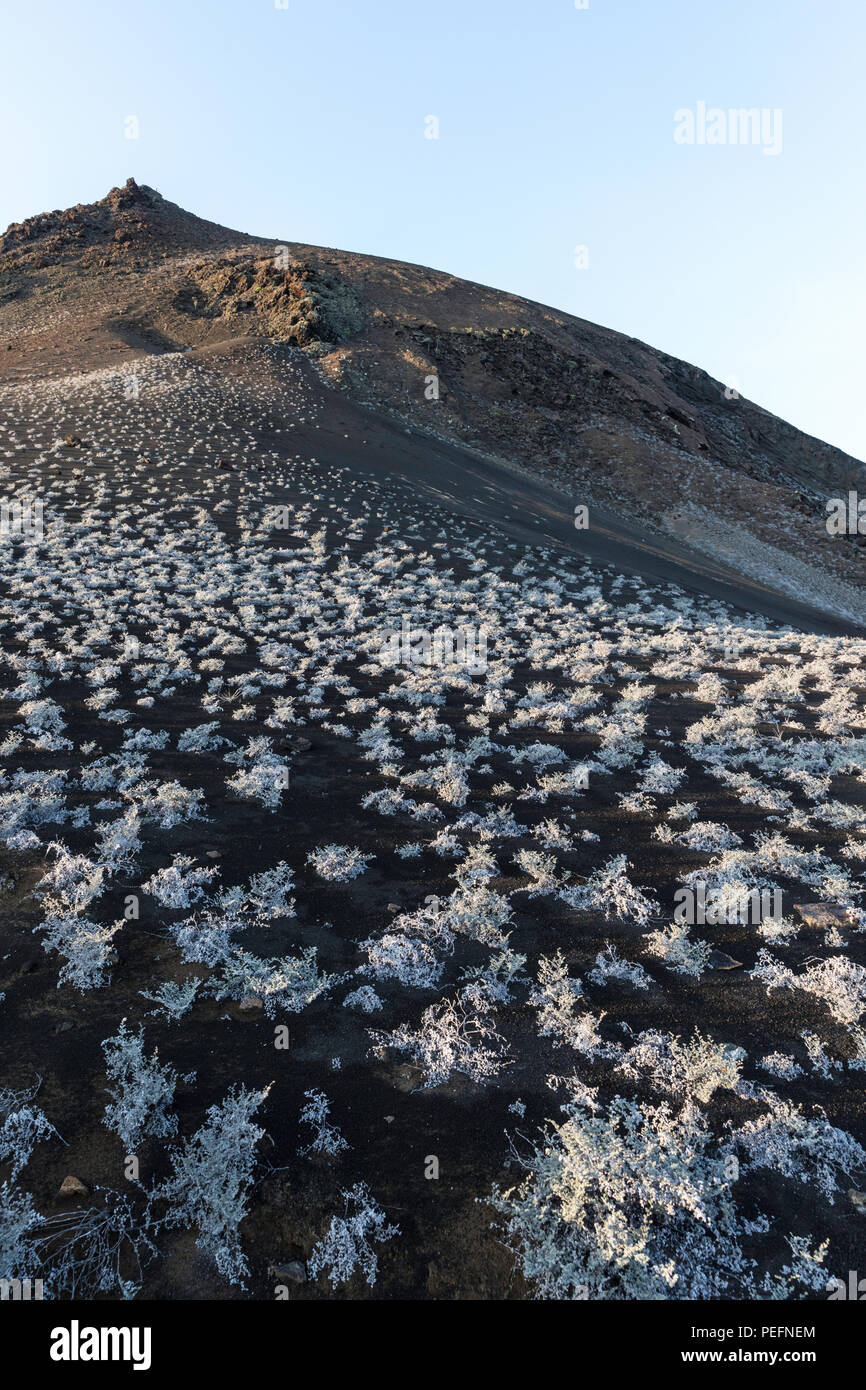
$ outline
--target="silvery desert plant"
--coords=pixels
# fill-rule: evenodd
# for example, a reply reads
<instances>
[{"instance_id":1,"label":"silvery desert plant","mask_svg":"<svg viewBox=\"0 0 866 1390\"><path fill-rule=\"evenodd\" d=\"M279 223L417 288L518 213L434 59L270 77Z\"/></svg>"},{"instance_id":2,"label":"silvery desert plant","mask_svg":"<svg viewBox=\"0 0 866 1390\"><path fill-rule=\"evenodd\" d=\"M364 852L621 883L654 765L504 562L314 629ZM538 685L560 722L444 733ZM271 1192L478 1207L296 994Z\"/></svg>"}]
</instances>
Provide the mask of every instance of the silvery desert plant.
<instances>
[{"instance_id":1,"label":"silvery desert plant","mask_svg":"<svg viewBox=\"0 0 866 1390\"><path fill-rule=\"evenodd\" d=\"M33 1245L33 1235L42 1219L29 1193L19 1191L11 1182L4 1180L0 1185L0 1279L30 1278L38 1277L38 1268Z\"/></svg>"},{"instance_id":2,"label":"silvery desert plant","mask_svg":"<svg viewBox=\"0 0 866 1390\"><path fill-rule=\"evenodd\" d=\"M496 1030L490 1006L484 1000L472 999L462 992L454 999L443 998L426 1009L416 1030L403 1023L392 1034L371 1030L375 1053L382 1056L389 1049L405 1055L424 1073L423 1088L445 1084L454 1072L462 1073L480 1085L498 1074L504 1065L507 1050L505 1041Z\"/></svg>"},{"instance_id":3,"label":"silvery desert plant","mask_svg":"<svg viewBox=\"0 0 866 1390\"><path fill-rule=\"evenodd\" d=\"M798 975L773 957L766 948L762 948L751 974L766 984L768 992L779 988L800 990L813 995L823 1001L837 1021L852 1025L857 1024L866 1009L866 969L842 955L835 955L810 965Z\"/></svg>"},{"instance_id":4,"label":"silvery desert plant","mask_svg":"<svg viewBox=\"0 0 866 1390\"><path fill-rule=\"evenodd\" d=\"M330 1102L323 1092L311 1089L304 1092L307 1103L302 1109L299 1116L299 1122L312 1126L314 1130L313 1137L309 1143L297 1150L302 1157L313 1153L333 1157L350 1147L336 1126L330 1122Z\"/></svg>"},{"instance_id":5,"label":"silvery desert plant","mask_svg":"<svg viewBox=\"0 0 866 1390\"><path fill-rule=\"evenodd\" d=\"M285 956L281 958L263 958L238 948L231 950L223 959L221 976L209 985L216 998L242 999L251 996L261 998L266 1014L272 1018L277 1008L295 1014L340 983L343 977L319 972L317 965L317 947L306 947L298 956Z\"/></svg>"},{"instance_id":6,"label":"silvery desert plant","mask_svg":"<svg viewBox=\"0 0 866 1390\"><path fill-rule=\"evenodd\" d=\"M101 1205L61 1212L39 1219L30 1232L31 1268L36 1267L45 1282L45 1295L50 1298L93 1300L99 1296L117 1294L124 1300L134 1299L141 1287L144 1267L159 1253L151 1237L155 1228L148 1205L143 1213L137 1213L128 1195L104 1190Z\"/></svg>"},{"instance_id":7,"label":"silvery desert plant","mask_svg":"<svg viewBox=\"0 0 866 1390\"><path fill-rule=\"evenodd\" d=\"M747 1122L732 1132L728 1145L731 1152L742 1151L749 1168L773 1170L819 1189L829 1203L833 1204L841 1175L848 1177L866 1172L866 1150L847 1132L832 1125L823 1117L811 1118L804 1114L802 1108L769 1092L765 1097L769 1107L761 1116Z\"/></svg>"},{"instance_id":8,"label":"silvery desert plant","mask_svg":"<svg viewBox=\"0 0 866 1390\"><path fill-rule=\"evenodd\" d=\"M731 1196L728 1167L701 1114L690 1104L675 1112L668 1105L640 1106L617 1095L603 1111L591 1112L579 1104L566 1105L566 1120L548 1127L521 1160L528 1174L518 1186L507 1191L495 1189L490 1200L502 1219L503 1235L538 1297L554 1299L702 1299L763 1296L743 1242L752 1243L756 1229L739 1218ZM822 1250L796 1268L788 1266L783 1296L792 1297L798 1284L810 1289L820 1288Z\"/></svg>"},{"instance_id":9,"label":"silvery desert plant","mask_svg":"<svg viewBox=\"0 0 866 1390\"><path fill-rule=\"evenodd\" d=\"M691 976L699 976L707 967L711 949L702 939L690 937L688 924L674 923L647 934L645 941L648 949L652 955L658 957L668 969Z\"/></svg>"},{"instance_id":10,"label":"silvery desert plant","mask_svg":"<svg viewBox=\"0 0 866 1390\"><path fill-rule=\"evenodd\" d=\"M103 987L113 951L112 939L124 924L121 920L110 926L96 923L80 913L66 912L61 914L50 914L35 930L43 931L46 945L66 958L58 974L58 987L68 982L80 991Z\"/></svg>"},{"instance_id":11,"label":"silvery desert plant","mask_svg":"<svg viewBox=\"0 0 866 1390\"><path fill-rule=\"evenodd\" d=\"M380 1010L383 1006L382 1001L371 986L364 985L346 995L343 1001L343 1007L356 1009L364 1013L371 1013Z\"/></svg>"},{"instance_id":12,"label":"silvery desert plant","mask_svg":"<svg viewBox=\"0 0 866 1390\"><path fill-rule=\"evenodd\" d=\"M603 951L598 953L593 969L586 975L590 984L603 985L612 979L624 982L638 989L647 989L652 982L651 978L639 964L622 959L618 954L615 945L608 944Z\"/></svg>"},{"instance_id":13,"label":"silvery desert plant","mask_svg":"<svg viewBox=\"0 0 866 1390\"><path fill-rule=\"evenodd\" d=\"M251 1091L242 1085L233 1089L222 1103L209 1107L205 1124L172 1155L173 1172L153 1195L169 1204L165 1220L169 1226L192 1226L198 1230L197 1245L214 1260L221 1275L231 1283L243 1284L249 1269L241 1247L238 1227L246 1214L256 1162L256 1148L266 1132L252 1120L270 1090Z\"/></svg>"},{"instance_id":14,"label":"silvery desert plant","mask_svg":"<svg viewBox=\"0 0 866 1390\"><path fill-rule=\"evenodd\" d=\"M624 853L614 856L604 864L592 872L583 887L562 889L558 895L571 906L584 910L603 911L606 918L614 915L622 919L630 919L641 925L645 924L651 915L659 910L657 901L644 890L633 885L626 872L630 866Z\"/></svg>"},{"instance_id":15,"label":"silvery desert plant","mask_svg":"<svg viewBox=\"0 0 866 1390\"><path fill-rule=\"evenodd\" d=\"M177 1117L170 1113L178 1077L173 1068L159 1064L157 1050L148 1058L144 1051L144 1029L140 1024L137 1033L127 1029L124 1018L117 1034L103 1041L102 1046L106 1061L108 1091L112 1098L105 1110L104 1123L119 1135L128 1154L134 1153L143 1140L150 1137L165 1138L173 1136L177 1129Z\"/></svg>"},{"instance_id":16,"label":"silvery desert plant","mask_svg":"<svg viewBox=\"0 0 866 1390\"><path fill-rule=\"evenodd\" d=\"M617 1071L635 1080L648 1078L656 1089L685 1101L708 1102L718 1088L737 1090L743 1061L747 1057L744 1049L719 1043L696 1032L687 1042L657 1030L647 1030L640 1033L616 1065Z\"/></svg>"},{"instance_id":17,"label":"silvery desert plant","mask_svg":"<svg viewBox=\"0 0 866 1390\"><path fill-rule=\"evenodd\" d=\"M180 983L172 981L166 982L152 991L139 991L140 995L156 1005L156 1009L150 1010L152 1014L159 1014L173 1021L177 1021L190 1010L201 985L201 980L194 976L190 976Z\"/></svg>"},{"instance_id":18,"label":"silvery desert plant","mask_svg":"<svg viewBox=\"0 0 866 1390\"><path fill-rule=\"evenodd\" d=\"M365 872L372 855L364 855L359 849L335 844L329 844L308 853L307 861L321 878L337 882L347 882Z\"/></svg>"},{"instance_id":19,"label":"silvery desert plant","mask_svg":"<svg viewBox=\"0 0 866 1390\"><path fill-rule=\"evenodd\" d=\"M58 1132L40 1109L32 1104L41 1084L39 1079L29 1090L15 1091L9 1088L0 1088L0 1164L10 1163L10 1176L13 1183L23 1167L28 1163L36 1144Z\"/></svg>"},{"instance_id":20,"label":"silvery desert plant","mask_svg":"<svg viewBox=\"0 0 866 1390\"><path fill-rule=\"evenodd\" d=\"M385 1214L374 1200L366 1184L359 1183L343 1194L347 1215L340 1217L333 1217L325 1237L314 1248L307 1265L311 1279L325 1272L333 1288L349 1281L358 1270L370 1287L375 1285L378 1273L378 1258L374 1246L385 1242L400 1234L400 1228L387 1222Z\"/></svg>"},{"instance_id":21,"label":"silvery desert plant","mask_svg":"<svg viewBox=\"0 0 866 1390\"><path fill-rule=\"evenodd\" d=\"M204 897L206 886L219 871L214 867L193 867L194 859L186 855L175 855L170 866L161 869L142 885L142 892L152 895L163 906L173 909L187 908Z\"/></svg>"},{"instance_id":22,"label":"silvery desert plant","mask_svg":"<svg viewBox=\"0 0 866 1390\"><path fill-rule=\"evenodd\" d=\"M433 945L426 941L389 931L378 938L370 938L360 943L361 948L367 951L368 963L360 967L359 973L371 975L378 981L394 980L408 988L434 988L441 977L443 964L438 958Z\"/></svg>"}]
</instances>

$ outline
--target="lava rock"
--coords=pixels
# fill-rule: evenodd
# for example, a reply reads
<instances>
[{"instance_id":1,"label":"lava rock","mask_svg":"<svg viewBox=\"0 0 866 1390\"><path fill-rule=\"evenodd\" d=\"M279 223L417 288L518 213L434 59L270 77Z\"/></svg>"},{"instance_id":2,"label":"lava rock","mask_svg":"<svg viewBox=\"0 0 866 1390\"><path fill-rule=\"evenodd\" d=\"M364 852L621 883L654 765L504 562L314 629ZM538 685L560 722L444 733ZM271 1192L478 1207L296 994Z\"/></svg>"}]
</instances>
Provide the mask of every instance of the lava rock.
<instances>
[{"instance_id":1,"label":"lava rock","mask_svg":"<svg viewBox=\"0 0 866 1390\"><path fill-rule=\"evenodd\" d=\"M305 1265L300 1260L292 1260L282 1264L269 1266L269 1276L279 1282L284 1283L305 1283L307 1279L307 1273Z\"/></svg>"},{"instance_id":2,"label":"lava rock","mask_svg":"<svg viewBox=\"0 0 866 1390\"><path fill-rule=\"evenodd\" d=\"M742 968L743 963L735 959L729 955L717 949L713 949L708 958L708 962L709 968L715 970L728 971Z\"/></svg>"},{"instance_id":3,"label":"lava rock","mask_svg":"<svg viewBox=\"0 0 866 1390\"><path fill-rule=\"evenodd\" d=\"M63 1198L83 1196L89 1195L89 1189L80 1179L73 1175L67 1175L61 1184L59 1190L58 1195Z\"/></svg>"}]
</instances>

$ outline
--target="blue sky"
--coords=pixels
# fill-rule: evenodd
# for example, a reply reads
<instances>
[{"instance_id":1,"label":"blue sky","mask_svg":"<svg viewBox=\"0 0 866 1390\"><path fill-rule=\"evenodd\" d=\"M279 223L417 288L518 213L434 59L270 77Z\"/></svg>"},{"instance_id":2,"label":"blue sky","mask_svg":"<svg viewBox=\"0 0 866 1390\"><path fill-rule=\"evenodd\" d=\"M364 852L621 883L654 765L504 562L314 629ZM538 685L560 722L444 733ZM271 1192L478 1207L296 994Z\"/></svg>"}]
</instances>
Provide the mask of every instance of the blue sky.
<instances>
[{"instance_id":1,"label":"blue sky","mask_svg":"<svg viewBox=\"0 0 866 1390\"><path fill-rule=\"evenodd\" d=\"M593 0L582 10L571 0L363 0L179 0L10 2L5 13L0 98L4 151L0 224L101 196L131 175L194 212L245 231L410 260L528 296L629 334L703 367L798 426L866 459L866 403L862 359L866 263L862 66L866 43L866 7L861 0ZM765 154L770 140L732 144L729 120L724 143L676 143L675 112L697 112L699 102L724 113L741 108L781 113L780 150ZM138 139L126 138L128 116L138 120ZM438 139L426 138L430 115L438 119Z\"/></svg>"}]
</instances>

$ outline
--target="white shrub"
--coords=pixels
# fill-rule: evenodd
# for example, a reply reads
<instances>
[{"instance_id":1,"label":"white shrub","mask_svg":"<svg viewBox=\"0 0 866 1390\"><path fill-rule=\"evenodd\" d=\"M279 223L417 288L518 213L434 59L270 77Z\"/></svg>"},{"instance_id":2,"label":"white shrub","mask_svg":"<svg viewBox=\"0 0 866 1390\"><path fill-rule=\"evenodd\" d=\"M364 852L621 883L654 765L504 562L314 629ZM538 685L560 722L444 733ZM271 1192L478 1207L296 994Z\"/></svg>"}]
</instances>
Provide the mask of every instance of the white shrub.
<instances>
[{"instance_id":1,"label":"white shrub","mask_svg":"<svg viewBox=\"0 0 866 1390\"><path fill-rule=\"evenodd\" d=\"M624 853L613 857L592 873L583 888L569 888L560 891L560 897L574 907L583 910L603 911L607 919L613 914L622 919L630 919L641 925L645 924L651 915L659 910L658 903L645 890L635 887L628 877L627 870L630 866Z\"/></svg>"},{"instance_id":2,"label":"white shrub","mask_svg":"<svg viewBox=\"0 0 866 1390\"><path fill-rule=\"evenodd\" d=\"M202 752L215 751L230 742L216 733L219 727L219 721L215 721L182 731L178 739L177 746L180 752Z\"/></svg>"},{"instance_id":3,"label":"white shrub","mask_svg":"<svg viewBox=\"0 0 866 1390\"><path fill-rule=\"evenodd\" d=\"M241 1086L230 1092L223 1103L209 1107L205 1124L173 1154L173 1173L154 1195L168 1203L167 1224L174 1226L194 1226L199 1232L197 1243L215 1262L219 1271L229 1282L243 1284L249 1268L241 1247L238 1228L246 1213L256 1160L256 1147L266 1132L252 1121L270 1088L257 1092Z\"/></svg>"},{"instance_id":4,"label":"white shrub","mask_svg":"<svg viewBox=\"0 0 866 1390\"><path fill-rule=\"evenodd\" d=\"M560 951L553 957L540 956L538 966L538 982L529 995L528 1003L538 1011L539 1033L543 1036L554 1036L557 1045L569 1043L574 1033L577 1020L576 1003L583 998L583 987L579 978L569 978L567 964Z\"/></svg>"},{"instance_id":5,"label":"white shrub","mask_svg":"<svg viewBox=\"0 0 866 1390\"><path fill-rule=\"evenodd\" d=\"M141 847L140 829L141 821L134 807L129 807L120 818L112 822L102 823L96 826L97 842L97 851L100 861L111 874L132 868Z\"/></svg>"},{"instance_id":6,"label":"white shrub","mask_svg":"<svg viewBox=\"0 0 866 1390\"><path fill-rule=\"evenodd\" d=\"M31 1234L31 1267L39 1269L46 1282L45 1295L50 1298L92 1300L101 1295L117 1294L124 1300L132 1300L140 1290L144 1267L158 1252L150 1237L152 1224L149 1204L142 1216L137 1214L128 1196L105 1190L102 1206L61 1211L38 1222Z\"/></svg>"},{"instance_id":7,"label":"white shrub","mask_svg":"<svg viewBox=\"0 0 866 1390\"><path fill-rule=\"evenodd\" d=\"M489 1004L503 1004L511 1001L513 988L528 982L523 970L528 958L507 948L494 954L484 966L465 968L461 975L464 997Z\"/></svg>"},{"instance_id":8,"label":"white shrub","mask_svg":"<svg viewBox=\"0 0 866 1390\"><path fill-rule=\"evenodd\" d=\"M249 883L248 902L268 919L285 916L290 917L295 916L295 899L288 896L295 884L294 872L285 861L281 861L272 869L263 871L252 876Z\"/></svg>"},{"instance_id":9,"label":"white shrub","mask_svg":"<svg viewBox=\"0 0 866 1390\"><path fill-rule=\"evenodd\" d=\"M40 879L34 891L35 896L44 899L47 911L81 913L105 891L106 866L92 861L84 855L73 854L60 842L53 842L46 848L56 859L50 870Z\"/></svg>"},{"instance_id":10,"label":"white shrub","mask_svg":"<svg viewBox=\"0 0 866 1390\"><path fill-rule=\"evenodd\" d=\"M365 1184L360 1183L342 1194L346 1204L346 1216L332 1218L327 1234L315 1247L308 1262L308 1272L313 1279L324 1271L333 1287L346 1282L359 1270L371 1288L375 1283L378 1273L378 1260L374 1245L381 1244L400 1234L399 1226L388 1224L384 1213L372 1197ZM349 1215L350 1205L355 1210Z\"/></svg>"},{"instance_id":11,"label":"white shrub","mask_svg":"<svg viewBox=\"0 0 866 1390\"><path fill-rule=\"evenodd\" d=\"M404 1023L391 1034L371 1031L375 1052L381 1056L388 1049L406 1054L424 1073L424 1089L446 1083L454 1072L462 1073L480 1085L498 1074L504 1064L505 1042L496 1031L489 1009L469 1001L461 994L454 1000L443 998L426 1009L416 1031Z\"/></svg>"},{"instance_id":12,"label":"white shrub","mask_svg":"<svg viewBox=\"0 0 866 1390\"><path fill-rule=\"evenodd\" d=\"M840 1173L849 1176L866 1168L866 1151L848 1133L833 1126L825 1119L808 1119L800 1108L781 1098L770 1095L770 1109L757 1119L749 1121L732 1133L728 1146L731 1151L743 1150L751 1168L770 1169L817 1187L832 1205Z\"/></svg>"},{"instance_id":13,"label":"white shrub","mask_svg":"<svg viewBox=\"0 0 866 1390\"><path fill-rule=\"evenodd\" d=\"M410 988L434 988L441 976L443 967L437 958L435 950L428 942L393 933L385 933L380 939L370 938L360 943L362 949L367 950L368 964L361 967L358 973L369 974L379 981L393 979Z\"/></svg>"},{"instance_id":14,"label":"white shrub","mask_svg":"<svg viewBox=\"0 0 866 1390\"><path fill-rule=\"evenodd\" d=\"M40 1082L29 1090L15 1091L8 1088L0 1088L0 1163L11 1163L11 1181L16 1179L20 1171L28 1162L37 1143L57 1133L55 1128L39 1108L31 1104L38 1091Z\"/></svg>"},{"instance_id":15,"label":"white shrub","mask_svg":"<svg viewBox=\"0 0 866 1390\"><path fill-rule=\"evenodd\" d=\"M636 1040L617 1064L616 1069L635 1081L645 1077L658 1089L685 1101L692 1100L702 1104L708 1102L718 1088L736 1090L739 1083L742 1063L746 1056L744 1049L718 1043L697 1033L685 1044L678 1038L652 1029L637 1035Z\"/></svg>"},{"instance_id":16,"label":"white shrub","mask_svg":"<svg viewBox=\"0 0 866 1390\"><path fill-rule=\"evenodd\" d=\"M540 1298L606 1300L759 1298L767 1285L756 1287L751 1260L743 1253L743 1236L753 1243L753 1229L739 1221L730 1195L724 1155L717 1150L699 1112L689 1105L676 1114L665 1105L641 1107L617 1095L603 1113L588 1113L576 1103L565 1107L568 1119L550 1127L523 1162L529 1174L519 1187L503 1192L496 1188L490 1201L504 1219L504 1238ZM811 1288L821 1287L814 1270L824 1252L818 1252L811 1263L788 1269L783 1294L776 1285L774 1296L792 1297L792 1286L801 1281Z\"/></svg>"},{"instance_id":17,"label":"white shrub","mask_svg":"<svg viewBox=\"0 0 866 1390\"><path fill-rule=\"evenodd\" d=\"M330 844L312 851L307 857L307 861L322 879L339 882L347 882L365 872L368 864L372 859L373 855L365 855L358 849L334 844Z\"/></svg>"},{"instance_id":18,"label":"white shrub","mask_svg":"<svg viewBox=\"0 0 866 1390\"><path fill-rule=\"evenodd\" d=\"M803 1070L796 1062L793 1056L776 1051L765 1055L756 1064L762 1069L782 1080L794 1080L798 1076L803 1074Z\"/></svg>"},{"instance_id":19,"label":"white shrub","mask_svg":"<svg viewBox=\"0 0 866 1390\"><path fill-rule=\"evenodd\" d=\"M103 1041L102 1046L106 1061L106 1069L112 1102L106 1106L104 1123L121 1137L127 1154L134 1154L140 1143L148 1137L165 1138L174 1135L177 1129L177 1118L169 1112L173 1103L178 1076L174 1069L158 1063L156 1049L149 1059L144 1055L144 1030L140 1024L137 1034L127 1030L124 1018L116 1035Z\"/></svg>"},{"instance_id":20,"label":"white shrub","mask_svg":"<svg viewBox=\"0 0 866 1390\"><path fill-rule=\"evenodd\" d=\"M688 829L677 836L677 841L688 848L704 852L716 853L721 850L732 849L742 844L741 837L732 832L725 826L715 822L705 821L694 821Z\"/></svg>"},{"instance_id":21,"label":"white shrub","mask_svg":"<svg viewBox=\"0 0 866 1390\"><path fill-rule=\"evenodd\" d=\"M679 973L694 976L700 975L707 967L711 949L703 940L690 938L688 924L675 923L667 927L658 929L646 936L646 945L651 954L661 959L666 967Z\"/></svg>"},{"instance_id":22,"label":"white shrub","mask_svg":"<svg viewBox=\"0 0 866 1390\"><path fill-rule=\"evenodd\" d=\"M67 913L62 915L51 915L36 929L44 932L47 946L67 958L58 975L58 987L67 982L82 992L88 989L101 987L105 982L105 974L111 958L113 937L125 924L121 921L109 926L101 925L75 913Z\"/></svg>"},{"instance_id":23,"label":"white shrub","mask_svg":"<svg viewBox=\"0 0 866 1390\"><path fill-rule=\"evenodd\" d=\"M639 964L623 960L618 956L615 945L610 944L596 956L594 968L587 975L588 980L594 985L604 985L611 979L622 981L640 989L647 989L652 982L651 978Z\"/></svg>"},{"instance_id":24,"label":"white shrub","mask_svg":"<svg viewBox=\"0 0 866 1390\"><path fill-rule=\"evenodd\" d=\"M364 985L348 994L343 1001L343 1007L352 1008L368 1014L380 1010L383 1006L382 1001L371 986Z\"/></svg>"},{"instance_id":25,"label":"white shrub","mask_svg":"<svg viewBox=\"0 0 866 1390\"><path fill-rule=\"evenodd\" d=\"M161 869L142 885L142 891L155 897L161 905L173 909L186 908L203 898L205 887L219 871L213 867L193 868L194 860L187 855L175 855L169 867Z\"/></svg>"},{"instance_id":26,"label":"white shrub","mask_svg":"<svg viewBox=\"0 0 866 1390\"><path fill-rule=\"evenodd\" d=\"M246 749L226 756L226 760L241 763L239 771L227 781L226 786L242 799L257 801L268 809L275 810L280 806L283 794L287 786L287 763L272 750L269 741L264 738L251 739Z\"/></svg>"},{"instance_id":27,"label":"white shrub","mask_svg":"<svg viewBox=\"0 0 866 1390\"><path fill-rule=\"evenodd\" d=\"M312 946L304 949L299 956L268 959L237 949L224 958L222 979L213 983L212 988L217 998L242 999L249 996L261 997L267 1016L273 1017L277 1007L289 1013L298 1012L340 982L343 977L317 973L317 948Z\"/></svg>"},{"instance_id":28,"label":"white shrub","mask_svg":"<svg viewBox=\"0 0 866 1390\"><path fill-rule=\"evenodd\" d=\"M31 1278L36 1277L37 1268L32 1241L34 1232L42 1219L33 1205L33 1198L27 1193L21 1193L9 1182L4 1180L0 1186L0 1279Z\"/></svg>"},{"instance_id":29,"label":"white shrub","mask_svg":"<svg viewBox=\"0 0 866 1390\"><path fill-rule=\"evenodd\" d=\"M316 1153L332 1157L350 1147L336 1126L329 1122L330 1110L330 1103L326 1095L322 1092L312 1089L304 1092L307 1103L300 1112L299 1121L312 1126L315 1132L311 1142L298 1150L301 1156Z\"/></svg>"},{"instance_id":30,"label":"white shrub","mask_svg":"<svg viewBox=\"0 0 866 1390\"><path fill-rule=\"evenodd\" d=\"M164 983L152 992L140 991L141 996L156 1004L157 1008L149 1012L159 1014L173 1021L177 1021L187 1013L192 1006L201 983L197 977L190 976L180 983L172 981Z\"/></svg>"},{"instance_id":31,"label":"white shrub","mask_svg":"<svg viewBox=\"0 0 866 1390\"><path fill-rule=\"evenodd\" d=\"M828 1006L834 1018L843 1023L856 1024L866 1009L866 969L844 956L833 956L810 966L799 975L792 972L762 947L751 975L765 983L768 991L778 988L802 990L819 998Z\"/></svg>"}]
</instances>

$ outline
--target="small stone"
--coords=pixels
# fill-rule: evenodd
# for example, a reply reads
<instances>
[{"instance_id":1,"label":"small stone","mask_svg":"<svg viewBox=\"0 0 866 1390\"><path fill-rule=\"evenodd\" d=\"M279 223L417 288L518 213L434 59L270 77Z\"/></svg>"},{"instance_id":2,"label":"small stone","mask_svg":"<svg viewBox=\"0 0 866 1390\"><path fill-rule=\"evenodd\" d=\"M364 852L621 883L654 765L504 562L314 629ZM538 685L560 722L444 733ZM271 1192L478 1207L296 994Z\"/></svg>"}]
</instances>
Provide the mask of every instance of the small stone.
<instances>
[{"instance_id":1,"label":"small stone","mask_svg":"<svg viewBox=\"0 0 866 1390\"><path fill-rule=\"evenodd\" d=\"M241 1013L249 1014L260 1013L263 1009L263 1002L261 998L257 996L250 995L243 998L239 1003L238 1008Z\"/></svg>"},{"instance_id":2,"label":"small stone","mask_svg":"<svg viewBox=\"0 0 866 1390\"><path fill-rule=\"evenodd\" d=\"M72 1030L74 1026L71 1020L66 1019L59 1022L54 1029L55 1033L63 1033Z\"/></svg>"},{"instance_id":3,"label":"small stone","mask_svg":"<svg viewBox=\"0 0 866 1390\"><path fill-rule=\"evenodd\" d=\"M729 955L717 949L713 949L710 953L708 960L709 969L727 971L742 968L743 963L735 959Z\"/></svg>"},{"instance_id":4,"label":"small stone","mask_svg":"<svg viewBox=\"0 0 866 1390\"><path fill-rule=\"evenodd\" d=\"M80 1179L73 1175L67 1175L61 1184L58 1195L65 1198L70 1197L87 1196L89 1191L87 1187Z\"/></svg>"},{"instance_id":5,"label":"small stone","mask_svg":"<svg viewBox=\"0 0 866 1390\"><path fill-rule=\"evenodd\" d=\"M855 925L858 921L855 913L850 909L829 903L819 902L810 904L795 904L794 909L800 916L805 925L819 929L829 929L834 927Z\"/></svg>"},{"instance_id":6,"label":"small stone","mask_svg":"<svg viewBox=\"0 0 866 1390\"><path fill-rule=\"evenodd\" d=\"M400 905L396 903L388 902L386 910L391 913L399 913L402 909Z\"/></svg>"},{"instance_id":7,"label":"small stone","mask_svg":"<svg viewBox=\"0 0 866 1390\"><path fill-rule=\"evenodd\" d=\"M213 849L205 851L205 856L210 859L217 859L222 857L222 852L218 850Z\"/></svg>"},{"instance_id":8,"label":"small stone","mask_svg":"<svg viewBox=\"0 0 866 1390\"><path fill-rule=\"evenodd\" d=\"M385 1115L384 1119L386 1123L393 1123L395 1118L393 1115Z\"/></svg>"},{"instance_id":9,"label":"small stone","mask_svg":"<svg viewBox=\"0 0 866 1390\"><path fill-rule=\"evenodd\" d=\"M303 1283L307 1281L307 1274L305 1265L300 1260L293 1260L282 1264L269 1266L269 1276L279 1282L286 1282Z\"/></svg>"},{"instance_id":10,"label":"small stone","mask_svg":"<svg viewBox=\"0 0 866 1390\"><path fill-rule=\"evenodd\" d=\"M854 1189L849 1189L847 1195L851 1203L857 1210L866 1212L866 1193L862 1193Z\"/></svg>"},{"instance_id":11,"label":"small stone","mask_svg":"<svg viewBox=\"0 0 866 1390\"><path fill-rule=\"evenodd\" d=\"M295 750L301 752L309 751L312 747L312 742L307 738L298 736L292 738L289 742L289 746Z\"/></svg>"}]
</instances>

